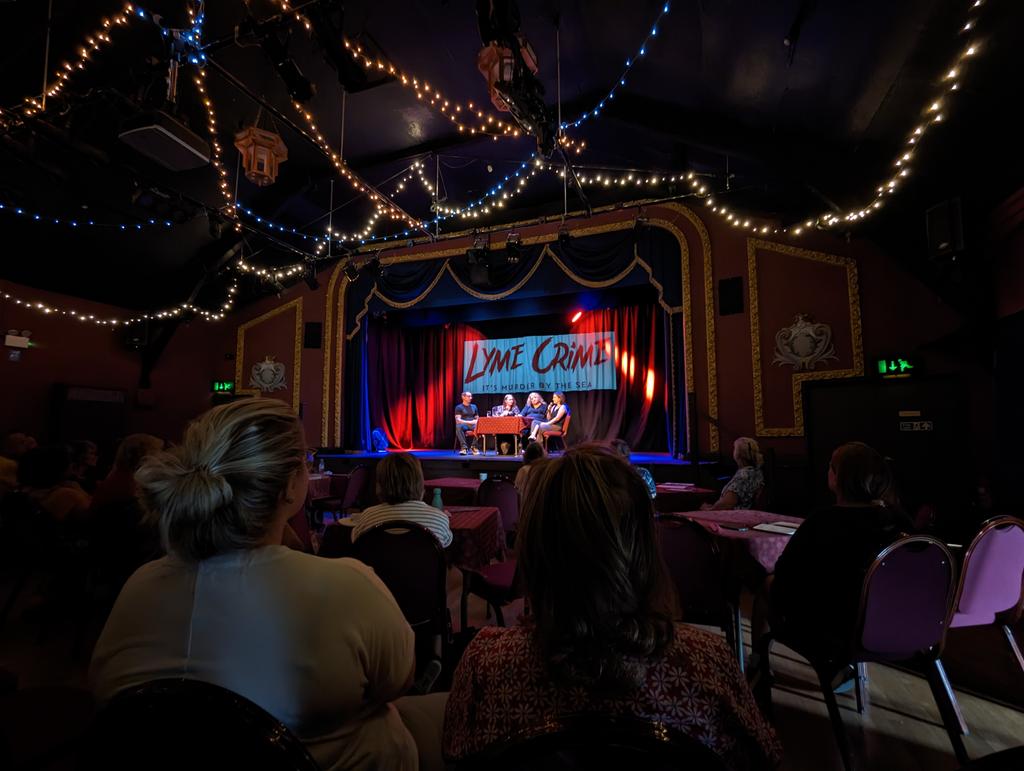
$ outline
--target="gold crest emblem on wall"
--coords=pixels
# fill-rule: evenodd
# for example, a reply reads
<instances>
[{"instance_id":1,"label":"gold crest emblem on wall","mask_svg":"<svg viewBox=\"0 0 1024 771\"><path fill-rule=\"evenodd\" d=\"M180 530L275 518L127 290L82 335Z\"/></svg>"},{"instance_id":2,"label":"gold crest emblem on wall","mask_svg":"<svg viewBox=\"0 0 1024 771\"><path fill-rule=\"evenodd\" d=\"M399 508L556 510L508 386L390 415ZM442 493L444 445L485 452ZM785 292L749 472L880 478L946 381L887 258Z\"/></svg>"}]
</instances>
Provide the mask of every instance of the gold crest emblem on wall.
<instances>
[{"instance_id":1,"label":"gold crest emblem on wall","mask_svg":"<svg viewBox=\"0 0 1024 771\"><path fill-rule=\"evenodd\" d=\"M778 331L775 336L776 349L773 364L782 365L789 364L797 371L807 371L814 370L817 364L824 361L838 359L832 343L832 330L828 324L815 322L813 318L805 314L797 314L793 324Z\"/></svg>"},{"instance_id":2,"label":"gold crest emblem on wall","mask_svg":"<svg viewBox=\"0 0 1024 771\"><path fill-rule=\"evenodd\" d=\"M249 386L256 388L265 393L288 388L285 380L286 368L283 363L275 361L273 356L266 356L264 361L252 365L251 375Z\"/></svg>"}]
</instances>

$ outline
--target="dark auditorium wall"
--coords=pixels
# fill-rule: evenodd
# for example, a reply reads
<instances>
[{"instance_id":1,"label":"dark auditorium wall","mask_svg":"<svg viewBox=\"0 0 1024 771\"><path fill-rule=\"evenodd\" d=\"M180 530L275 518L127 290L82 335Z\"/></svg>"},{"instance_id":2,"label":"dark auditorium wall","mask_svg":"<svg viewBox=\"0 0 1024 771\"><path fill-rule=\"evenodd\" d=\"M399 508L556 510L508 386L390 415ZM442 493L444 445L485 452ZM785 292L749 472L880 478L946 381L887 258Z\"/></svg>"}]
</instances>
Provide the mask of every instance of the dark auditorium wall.
<instances>
[{"instance_id":1,"label":"dark auditorium wall","mask_svg":"<svg viewBox=\"0 0 1024 771\"><path fill-rule=\"evenodd\" d=\"M865 240L812 232L801 238L749 237L701 208L672 205L646 205L644 213L652 225L672 230L684 241L689 258L692 383L697 399L699 441L701 453L728 456L734 437L752 434L784 461L798 466L807 451L794 403L793 368L772 364L776 333L802 312L830 325L836 358L820 363L813 372L836 374L872 367L873 358L895 353L917 355L931 374L963 373L964 366L956 357L928 346L958 329L962 319L938 297ZM233 316L234 325L224 327L220 345L225 353L235 349L240 335L245 341L245 381L252 363L269 354L286 363L294 363L294 310L283 310L259 322L260 318L302 298L302 320L333 324L324 334L324 350L301 350L299 398L309 442L332 446L338 399L345 400L334 374L337 370L338 303L342 301L346 281L338 266L319 273L320 288L313 292L301 283L281 299L271 297ZM441 259L471 246L468 238L383 251L381 260ZM630 227L639 210L633 205L569 223L574 231ZM743 280L743 312L720 317L717 307L717 280L737 276ZM976 430L977 442L984 444L992 426L984 385L971 400L972 424L988 427ZM758 285L757 341L760 347L760 389L755 384L750 290L752 273ZM522 238L556 238L559 223L516 226ZM704 243L710 249L709 272L704 269ZM710 297L716 309L708 316L705 299ZM760 431L754 409L761 402ZM281 398L294 398L294 394L279 392Z\"/></svg>"},{"instance_id":2,"label":"dark auditorium wall","mask_svg":"<svg viewBox=\"0 0 1024 771\"><path fill-rule=\"evenodd\" d=\"M31 330L32 347L22 352L20 361L11 361L6 346L0 359L0 431L24 430L43 440L92 437L60 436L59 411L53 404L54 385L61 384L124 393L124 407L116 424L104 425L111 440L124 433L142 431L177 440L187 420L210 406L209 384L212 377L218 377L219 336L210 334L211 328L208 322L194 321L180 325L152 373L151 388L140 392L141 354L125 347L122 330L79 322L54 314L46 314L7 301L0 303L0 327L5 333L8 329ZM129 317L130 311L3 281L4 290L16 297L102 317Z\"/></svg>"}]
</instances>

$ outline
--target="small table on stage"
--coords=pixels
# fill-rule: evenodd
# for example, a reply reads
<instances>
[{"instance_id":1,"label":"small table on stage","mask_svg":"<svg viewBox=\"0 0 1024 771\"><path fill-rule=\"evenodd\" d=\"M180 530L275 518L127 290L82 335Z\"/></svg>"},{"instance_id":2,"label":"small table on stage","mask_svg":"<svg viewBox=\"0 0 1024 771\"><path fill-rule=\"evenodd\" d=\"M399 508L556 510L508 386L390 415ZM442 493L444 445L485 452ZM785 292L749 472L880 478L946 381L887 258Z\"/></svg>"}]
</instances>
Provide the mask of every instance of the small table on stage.
<instances>
[{"instance_id":1,"label":"small table on stage","mask_svg":"<svg viewBox=\"0 0 1024 771\"><path fill-rule=\"evenodd\" d=\"M515 454L519 454L519 440L520 432L532 424L532 419L519 416L505 416L501 417L483 416L477 419L476 434L482 438L484 446L483 451L486 455L486 436L494 436L495 451L497 455L497 435L513 435L515 443Z\"/></svg>"}]
</instances>

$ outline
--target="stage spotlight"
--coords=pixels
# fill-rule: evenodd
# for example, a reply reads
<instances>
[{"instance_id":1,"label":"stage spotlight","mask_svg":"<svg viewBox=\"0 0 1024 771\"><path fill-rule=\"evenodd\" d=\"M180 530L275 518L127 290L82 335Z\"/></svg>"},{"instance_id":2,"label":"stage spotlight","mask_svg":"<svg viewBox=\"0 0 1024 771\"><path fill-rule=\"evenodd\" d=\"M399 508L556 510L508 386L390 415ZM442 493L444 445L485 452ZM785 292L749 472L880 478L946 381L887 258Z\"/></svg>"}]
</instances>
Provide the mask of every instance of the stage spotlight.
<instances>
[{"instance_id":1,"label":"stage spotlight","mask_svg":"<svg viewBox=\"0 0 1024 771\"><path fill-rule=\"evenodd\" d=\"M359 269L354 263L350 262L343 269L344 274L350 282L355 282L359 276Z\"/></svg>"},{"instance_id":2,"label":"stage spotlight","mask_svg":"<svg viewBox=\"0 0 1024 771\"><path fill-rule=\"evenodd\" d=\"M558 236L558 241L561 247L568 247L571 241L571 236L569 230L565 226L559 227Z\"/></svg>"},{"instance_id":3,"label":"stage spotlight","mask_svg":"<svg viewBox=\"0 0 1024 771\"><path fill-rule=\"evenodd\" d=\"M571 318L570 323L575 323L580 320L583 314L583 310L577 310Z\"/></svg>"}]
</instances>

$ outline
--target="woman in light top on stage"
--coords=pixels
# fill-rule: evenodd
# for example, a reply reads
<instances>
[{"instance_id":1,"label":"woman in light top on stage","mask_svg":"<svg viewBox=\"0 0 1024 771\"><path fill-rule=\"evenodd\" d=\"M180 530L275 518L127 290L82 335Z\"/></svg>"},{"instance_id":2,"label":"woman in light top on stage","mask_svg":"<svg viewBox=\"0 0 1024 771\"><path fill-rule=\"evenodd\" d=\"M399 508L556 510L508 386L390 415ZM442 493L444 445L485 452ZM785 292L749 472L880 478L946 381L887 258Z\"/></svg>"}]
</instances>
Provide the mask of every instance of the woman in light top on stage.
<instances>
[{"instance_id":1,"label":"woman in light top on stage","mask_svg":"<svg viewBox=\"0 0 1024 771\"><path fill-rule=\"evenodd\" d=\"M530 437L531 440L536 440L538 433L544 432L554 429L560 429L566 417L571 414L568 406L565 402L565 398L564 393L560 391L555 391L552 397L552 401L548 408L545 422L533 422Z\"/></svg>"},{"instance_id":2,"label":"woman in light top on stage","mask_svg":"<svg viewBox=\"0 0 1024 771\"><path fill-rule=\"evenodd\" d=\"M493 414L500 417L509 416L516 416L521 415L515 397L511 394L505 394L502 405L494 410Z\"/></svg>"},{"instance_id":3,"label":"woman in light top on stage","mask_svg":"<svg viewBox=\"0 0 1024 771\"><path fill-rule=\"evenodd\" d=\"M519 416L520 412L514 395L510 394L506 394L501 405L493 408L491 412L491 416L502 417L512 417ZM501 455L511 455L514 436L510 434L497 435L497 440Z\"/></svg>"}]
</instances>

